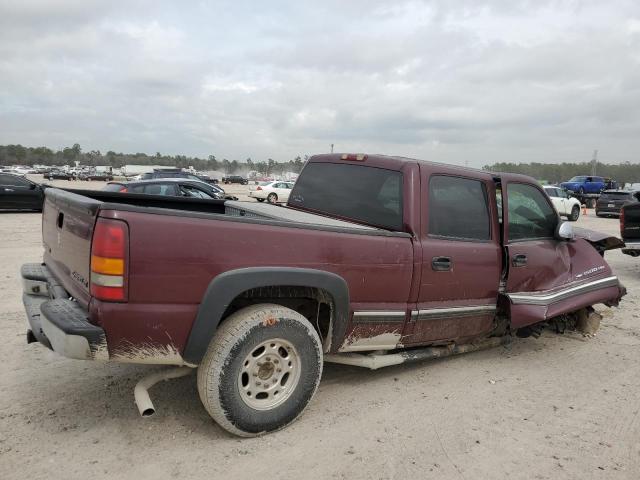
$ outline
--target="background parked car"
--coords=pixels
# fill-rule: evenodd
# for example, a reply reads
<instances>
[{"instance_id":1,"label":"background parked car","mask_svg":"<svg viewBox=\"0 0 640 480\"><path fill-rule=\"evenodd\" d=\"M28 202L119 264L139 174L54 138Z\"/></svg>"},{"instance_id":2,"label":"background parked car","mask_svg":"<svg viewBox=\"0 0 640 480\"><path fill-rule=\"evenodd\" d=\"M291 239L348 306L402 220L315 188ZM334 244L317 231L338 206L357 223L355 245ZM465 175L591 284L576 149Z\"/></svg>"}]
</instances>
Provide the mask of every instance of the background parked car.
<instances>
[{"instance_id":1,"label":"background parked car","mask_svg":"<svg viewBox=\"0 0 640 480\"><path fill-rule=\"evenodd\" d=\"M249 183L247 178L243 177L239 175L231 175L222 178L222 182L226 184L231 184L236 183L244 185L246 185Z\"/></svg>"},{"instance_id":2,"label":"background parked car","mask_svg":"<svg viewBox=\"0 0 640 480\"><path fill-rule=\"evenodd\" d=\"M218 179L212 178L207 175L197 174L199 175L196 175L197 178L207 183L210 183L216 185L219 183Z\"/></svg>"},{"instance_id":3,"label":"background parked car","mask_svg":"<svg viewBox=\"0 0 640 480\"><path fill-rule=\"evenodd\" d=\"M603 189L612 188L612 184L616 184L609 179L597 176L575 176L566 182L562 182L560 186L565 189L579 194L600 193Z\"/></svg>"},{"instance_id":4,"label":"background parked car","mask_svg":"<svg viewBox=\"0 0 640 480\"><path fill-rule=\"evenodd\" d=\"M237 197L229 195L220 187L197 180L193 180L186 178L171 178L169 179L160 179L144 180L128 182L109 182L103 190L107 191L127 193L136 193L154 195L178 196L208 199L216 199L237 200Z\"/></svg>"},{"instance_id":5,"label":"background parked car","mask_svg":"<svg viewBox=\"0 0 640 480\"><path fill-rule=\"evenodd\" d=\"M32 210L41 211L43 203L45 186L38 184L20 176L7 173L0 173L0 209L13 210Z\"/></svg>"},{"instance_id":6,"label":"background parked car","mask_svg":"<svg viewBox=\"0 0 640 480\"><path fill-rule=\"evenodd\" d=\"M561 216L565 216L570 221L577 221L579 217L581 205L579 200L569 195L566 191L559 187L555 186L544 186L544 189L552 201L553 205Z\"/></svg>"},{"instance_id":7,"label":"background parked car","mask_svg":"<svg viewBox=\"0 0 640 480\"><path fill-rule=\"evenodd\" d=\"M281 202L285 203L288 201L290 193L295 182L273 181L274 182L265 182L254 188L252 186L249 192L249 196L256 199L257 201L262 202L266 200L270 203L276 203Z\"/></svg>"},{"instance_id":8,"label":"background parked car","mask_svg":"<svg viewBox=\"0 0 640 480\"><path fill-rule=\"evenodd\" d=\"M199 181L204 181L200 176L194 175L177 168L168 168L164 169L156 169L152 172L148 172L140 175L135 178L137 180L162 179L171 178L182 178L194 180Z\"/></svg>"},{"instance_id":9,"label":"background parked car","mask_svg":"<svg viewBox=\"0 0 640 480\"><path fill-rule=\"evenodd\" d=\"M58 179L69 180L73 180L75 179L74 175L68 172L66 172L58 170L52 170L45 175L45 178L51 180Z\"/></svg>"},{"instance_id":10,"label":"background parked car","mask_svg":"<svg viewBox=\"0 0 640 480\"><path fill-rule=\"evenodd\" d=\"M105 173L82 173L77 176L78 181L79 180L83 180L88 181L92 180L105 181L111 181L114 179L113 175Z\"/></svg>"},{"instance_id":11,"label":"background parked car","mask_svg":"<svg viewBox=\"0 0 640 480\"><path fill-rule=\"evenodd\" d=\"M605 190L598 199L596 205L596 216L619 216L623 206L639 202L640 192L636 191L612 190Z\"/></svg>"}]
</instances>

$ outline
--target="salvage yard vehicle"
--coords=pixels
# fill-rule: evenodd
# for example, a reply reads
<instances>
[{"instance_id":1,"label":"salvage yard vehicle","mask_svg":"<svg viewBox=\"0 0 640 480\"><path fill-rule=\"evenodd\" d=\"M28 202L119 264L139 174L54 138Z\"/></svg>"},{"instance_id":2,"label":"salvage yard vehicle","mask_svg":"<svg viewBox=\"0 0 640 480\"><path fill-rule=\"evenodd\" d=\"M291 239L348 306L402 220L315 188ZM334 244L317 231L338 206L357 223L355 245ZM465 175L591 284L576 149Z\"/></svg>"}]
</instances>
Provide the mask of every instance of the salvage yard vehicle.
<instances>
[{"instance_id":1,"label":"salvage yard vehicle","mask_svg":"<svg viewBox=\"0 0 640 480\"><path fill-rule=\"evenodd\" d=\"M59 179L64 180L75 180L76 177L72 173L59 170L52 170L50 171L44 175L44 178L51 180Z\"/></svg>"},{"instance_id":2,"label":"salvage yard vehicle","mask_svg":"<svg viewBox=\"0 0 640 480\"><path fill-rule=\"evenodd\" d=\"M152 195L161 195L183 197L191 197L205 199L219 199L237 200L237 197L228 195L221 187L198 180L193 180L186 178L163 178L165 179L130 181L109 182L103 190L106 191L126 193L134 193Z\"/></svg>"},{"instance_id":3,"label":"salvage yard vehicle","mask_svg":"<svg viewBox=\"0 0 640 480\"><path fill-rule=\"evenodd\" d=\"M565 216L570 221L577 221L580 215L580 211L581 205L579 200L569 195L566 191L559 187L545 185L544 190L550 198L556 210L560 216Z\"/></svg>"},{"instance_id":4,"label":"salvage yard vehicle","mask_svg":"<svg viewBox=\"0 0 640 480\"><path fill-rule=\"evenodd\" d=\"M230 175L222 178L222 182L226 184L233 184L238 183L236 184L246 185L249 183L248 179L242 176L238 175Z\"/></svg>"},{"instance_id":5,"label":"salvage yard vehicle","mask_svg":"<svg viewBox=\"0 0 640 480\"><path fill-rule=\"evenodd\" d=\"M31 181L21 176L8 173L0 173L0 210L31 210L38 211L42 210L45 186L39 184Z\"/></svg>"},{"instance_id":6,"label":"salvage yard vehicle","mask_svg":"<svg viewBox=\"0 0 640 480\"><path fill-rule=\"evenodd\" d=\"M635 202L623 206L619 212L620 231L622 239L625 245L622 249L622 253L635 257L640 256L640 202Z\"/></svg>"},{"instance_id":7,"label":"salvage yard vehicle","mask_svg":"<svg viewBox=\"0 0 640 480\"><path fill-rule=\"evenodd\" d=\"M619 216L623 206L638 203L640 195L640 192L636 191L620 190L604 190L601 194L596 203L596 216Z\"/></svg>"},{"instance_id":8,"label":"salvage yard vehicle","mask_svg":"<svg viewBox=\"0 0 640 480\"><path fill-rule=\"evenodd\" d=\"M147 389L157 381L178 376L197 368L197 388L204 407L221 427L239 436L253 436L283 428L300 415L316 392L325 361L375 368L461 353L504 344L514 337L537 336L543 328L593 330L600 320L592 305L616 306L626 291L603 258L605 250L622 247L621 240L562 223L542 187L530 177L477 170L405 158L357 154L324 154L310 158L297 181L286 206L106 192L47 189L43 220L44 261L22 266L29 343L37 341L68 358L180 366L140 381L133 394L142 415L154 413Z\"/></svg>"},{"instance_id":9,"label":"salvage yard vehicle","mask_svg":"<svg viewBox=\"0 0 640 480\"><path fill-rule=\"evenodd\" d=\"M580 194L588 194L599 193L606 188L605 180L603 177L593 176L575 176L568 181L561 183L561 187L573 192Z\"/></svg>"},{"instance_id":10,"label":"salvage yard vehicle","mask_svg":"<svg viewBox=\"0 0 640 480\"><path fill-rule=\"evenodd\" d=\"M285 203L288 201L290 193L294 186L294 182L278 181L273 181L271 182L265 182L260 184L255 187L250 187L249 196L256 199L258 202L262 202L266 200L270 203Z\"/></svg>"},{"instance_id":11,"label":"salvage yard vehicle","mask_svg":"<svg viewBox=\"0 0 640 480\"><path fill-rule=\"evenodd\" d=\"M107 173L97 172L90 173L88 172L85 172L78 174L77 179L84 181L111 181L114 179L113 175Z\"/></svg>"}]
</instances>

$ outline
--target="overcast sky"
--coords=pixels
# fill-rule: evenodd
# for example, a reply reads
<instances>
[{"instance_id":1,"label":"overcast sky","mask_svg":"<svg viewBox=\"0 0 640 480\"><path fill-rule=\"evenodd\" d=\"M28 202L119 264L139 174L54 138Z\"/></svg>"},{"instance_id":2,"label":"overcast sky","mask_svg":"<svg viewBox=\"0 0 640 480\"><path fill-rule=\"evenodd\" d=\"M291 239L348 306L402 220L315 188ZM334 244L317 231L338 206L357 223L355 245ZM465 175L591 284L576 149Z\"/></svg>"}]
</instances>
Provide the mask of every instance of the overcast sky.
<instances>
[{"instance_id":1,"label":"overcast sky","mask_svg":"<svg viewBox=\"0 0 640 480\"><path fill-rule=\"evenodd\" d=\"M86 150L182 154L243 160L288 159L298 155L327 152L333 142L337 151L395 154L475 166L498 161L585 161L596 147L603 162L640 161L640 0L580 1L383 1L368 0L189 2L60 0L0 0L0 144L44 145L56 149L78 143Z\"/></svg>"}]
</instances>

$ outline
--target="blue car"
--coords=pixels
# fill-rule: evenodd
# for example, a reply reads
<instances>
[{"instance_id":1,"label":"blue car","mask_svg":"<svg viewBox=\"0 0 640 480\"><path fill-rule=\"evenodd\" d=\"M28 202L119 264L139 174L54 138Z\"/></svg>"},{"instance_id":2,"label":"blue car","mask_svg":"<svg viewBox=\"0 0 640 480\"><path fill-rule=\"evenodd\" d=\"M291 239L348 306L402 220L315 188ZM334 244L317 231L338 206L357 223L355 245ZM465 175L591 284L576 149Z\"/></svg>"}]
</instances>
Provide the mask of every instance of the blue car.
<instances>
[{"instance_id":1,"label":"blue car","mask_svg":"<svg viewBox=\"0 0 640 480\"><path fill-rule=\"evenodd\" d=\"M575 176L568 181L561 183L561 187L572 192L582 195L583 194L599 193L607 187L607 182L603 177L595 176Z\"/></svg>"}]
</instances>

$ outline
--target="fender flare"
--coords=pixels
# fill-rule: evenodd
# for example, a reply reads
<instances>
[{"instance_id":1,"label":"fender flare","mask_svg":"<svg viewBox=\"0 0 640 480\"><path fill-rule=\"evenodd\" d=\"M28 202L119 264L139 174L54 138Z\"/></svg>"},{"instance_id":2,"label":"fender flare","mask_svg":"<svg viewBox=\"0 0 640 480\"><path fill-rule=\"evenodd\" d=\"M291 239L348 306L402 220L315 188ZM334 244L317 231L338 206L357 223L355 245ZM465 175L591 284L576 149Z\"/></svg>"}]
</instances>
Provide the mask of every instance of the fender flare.
<instances>
[{"instance_id":1,"label":"fender flare","mask_svg":"<svg viewBox=\"0 0 640 480\"><path fill-rule=\"evenodd\" d=\"M295 286L316 288L325 290L333 299L332 314L331 350L337 349L346 332L349 315L349 293L346 281L341 277L333 273L315 269L280 267L252 267L227 271L217 276L210 282L200 305L184 349L183 356L186 362L196 365L200 363L219 324L225 311L237 296L246 291L255 288L274 286Z\"/></svg>"}]
</instances>

